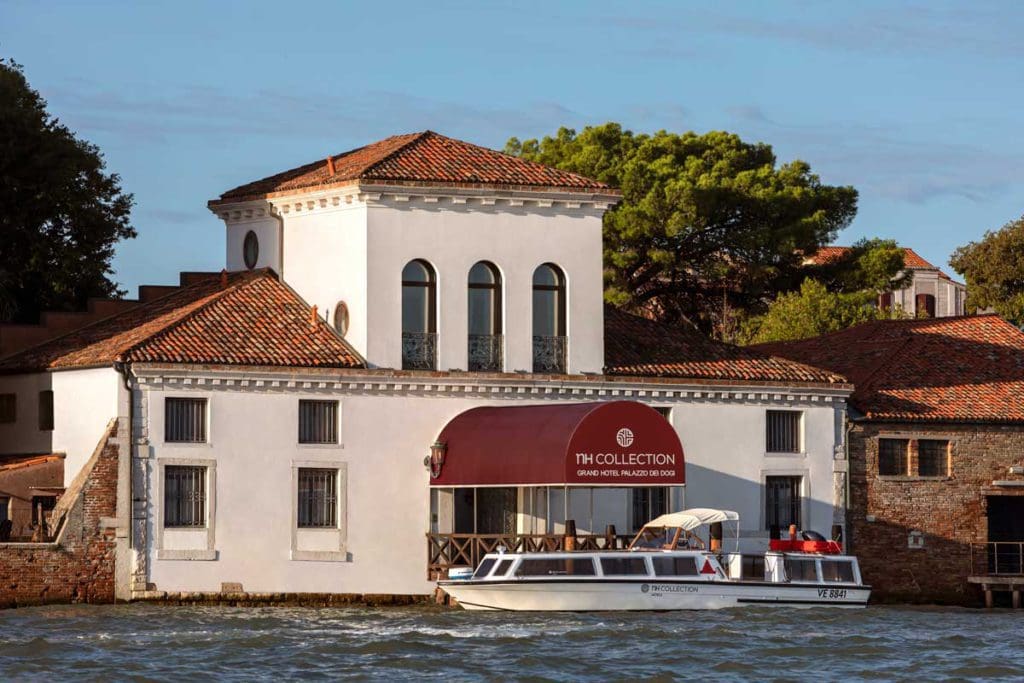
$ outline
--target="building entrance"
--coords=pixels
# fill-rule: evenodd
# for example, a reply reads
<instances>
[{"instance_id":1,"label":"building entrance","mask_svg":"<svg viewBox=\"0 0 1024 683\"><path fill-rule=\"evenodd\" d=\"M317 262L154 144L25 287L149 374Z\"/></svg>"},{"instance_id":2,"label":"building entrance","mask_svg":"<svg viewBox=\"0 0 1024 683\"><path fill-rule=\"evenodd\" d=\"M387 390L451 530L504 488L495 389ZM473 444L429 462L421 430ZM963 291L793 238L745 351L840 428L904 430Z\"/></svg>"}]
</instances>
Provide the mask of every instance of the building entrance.
<instances>
[{"instance_id":1,"label":"building entrance","mask_svg":"<svg viewBox=\"0 0 1024 683\"><path fill-rule=\"evenodd\" d=\"M987 500L988 518L988 561L990 573L1009 574L1019 574L1024 572L1021 558L1024 541L1024 496L988 496Z\"/></svg>"}]
</instances>

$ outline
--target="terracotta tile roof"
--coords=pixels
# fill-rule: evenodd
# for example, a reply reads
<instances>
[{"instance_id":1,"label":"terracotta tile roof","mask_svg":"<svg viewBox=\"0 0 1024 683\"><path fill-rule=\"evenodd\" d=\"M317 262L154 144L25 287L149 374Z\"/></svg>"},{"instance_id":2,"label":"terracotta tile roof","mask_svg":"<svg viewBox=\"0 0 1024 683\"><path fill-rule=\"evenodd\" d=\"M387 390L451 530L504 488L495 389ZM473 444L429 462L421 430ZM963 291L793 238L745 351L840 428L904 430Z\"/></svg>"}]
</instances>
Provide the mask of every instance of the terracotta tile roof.
<instances>
[{"instance_id":1,"label":"terracotta tile roof","mask_svg":"<svg viewBox=\"0 0 1024 683\"><path fill-rule=\"evenodd\" d=\"M441 135L430 130L420 133L397 135L332 157L335 173L330 173L326 158L237 187L224 193L210 204L271 196L303 190L307 191L359 181L373 181L391 184L434 184L477 187L481 185L554 189L569 191L616 193L606 184L581 176Z\"/></svg>"},{"instance_id":2,"label":"terracotta tile roof","mask_svg":"<svg viewBox=\"0 0 1024 683\"><path fill-rule=\"evenodd\" d=\"M163 297L0 360L0 372L11 372L109 365L118 361L271 366L363 367L364 363L357 353L320 318L312 325L310 307L271 271L263 269L204 278Z\"/></svg>"},{"instance_id":3,"label":"terracotta tile roof","mask_svg":"<svg viewBox=\"0 0 1024 683\"><path fill-rule=\"evenodd\" d=\"M0 456L0 472L4 472L31 467L51 462L65 459L65 454L61 453L52 453L50 454L39 454L4 456Z\"/></svg>"},{"instance_id":4,"label":"terracotta tile roof","mask_svg":"<svg viewBox=\"0 0 1024 683\"><path fill-rule=\"evenodd\" d=\"M851 248L844 246L826 246L820 248L818 251L805 259L805 263L816 265L828 265L836 262L849 253ZM925 269L938 270L936 266L927 261L910 248L904 248L904 253L905 267L913 269Z\"/></svg>"},{"instance_id":5,"label":"terracotta tile roof","mask_svg":"<svg viewBox=\"0 0 1024 683\"><path fill-rule=\"evenodd\" d=\"M758 350L829 369L849 377L856 387L850 401L868 420L915 421L1024 422L1024 333L995 315L914 320L870 322L827 335L793 342L765 344L754 347Z\"/></svg>"},{"instance_id":6,"label":"terracotta tile roof","mask_svg":"<svg viewBox=\"0 0 1024 683\"><path fill-rule=\"evenodd\" d=\"M625 375L690 378L708 380L754 381L790 383L845 383L846 379L839 374L746 348L714 341L695 330L670 327L660 323L624 312L611 306L605 306L605 351L606 373L612 375Z\"/></svg>"}]
</instances>

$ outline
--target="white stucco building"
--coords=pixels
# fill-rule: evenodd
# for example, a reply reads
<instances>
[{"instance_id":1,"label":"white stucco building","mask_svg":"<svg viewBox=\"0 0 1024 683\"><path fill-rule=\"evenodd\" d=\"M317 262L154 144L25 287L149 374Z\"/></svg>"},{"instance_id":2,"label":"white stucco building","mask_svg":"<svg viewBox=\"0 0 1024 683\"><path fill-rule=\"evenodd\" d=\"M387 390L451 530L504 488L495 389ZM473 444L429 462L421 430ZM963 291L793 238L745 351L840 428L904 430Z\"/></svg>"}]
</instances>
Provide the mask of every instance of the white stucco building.
<instances>
[{"instance_id":1,"label":"white stucco building","mask_svg":"<svg viewBox=\"0 0 1024 683\"><path fill-rule=\"evenodd\" d=\"M119 596L141 596L156 591L208 591L423 594L433 591L427 570L459 562L451 544L469 533L481 537L564 534L570 518L579 534L604 534L608 524L624 534L669 507L720 506L740 511L745 545L764 546L773 524L828 532L844 523L846 487L844 408L851 387L833 373L717 343L603 305L601 221L618 194L600 183L427 132L392 138L237 188L209 203L226 228L226 272L188 282L165 296L0 361L0 405L15 403L12 415L0 410L0 454L64 451L69 482L88 459L112 417L131 418L131 472L118 495L125 496ZM572 453L551 445L585 424L590 441L582 447L615 454L615 469L571 470ZM527 459L555 452L568 458L563 479L542 478ZM500 411L450 437L467 412L483 406ZM598 420L575 405L616 402ZM52 400L52 425L37 418ZM528 406L551 408L550 412L506 412ZM655 431L663 441L645 452Z\"/></svg>"}]
</instances>

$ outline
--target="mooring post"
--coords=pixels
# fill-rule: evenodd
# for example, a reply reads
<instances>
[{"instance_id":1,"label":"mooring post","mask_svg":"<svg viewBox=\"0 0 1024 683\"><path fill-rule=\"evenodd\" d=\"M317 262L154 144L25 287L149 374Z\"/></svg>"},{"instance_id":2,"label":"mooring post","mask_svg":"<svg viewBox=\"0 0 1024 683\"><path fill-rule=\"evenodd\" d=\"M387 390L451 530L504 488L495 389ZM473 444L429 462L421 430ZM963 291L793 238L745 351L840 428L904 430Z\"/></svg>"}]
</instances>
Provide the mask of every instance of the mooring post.
<instances>
[{"instance_id":1,"label":"mooring post","mask_svg":"<svg viewBox=\"0 0 1024 683\"><path fill-rule=\"evenodd\" d=\"M1015 609L1019 609L1021 606L1021 591L1015 588L1012 592L1012 607Z\"/></svg>"},{"instance_id":2,"label":"mooring post","mask_svg":"<svg viewBox=\"0 0 1024 683\"><path fill-rule=\"evenodd\" d=\"M986 587L984 591L985 597L985 604L986 608L993 608L993 592L990 587Z\"/></svg>"}]
</instances>

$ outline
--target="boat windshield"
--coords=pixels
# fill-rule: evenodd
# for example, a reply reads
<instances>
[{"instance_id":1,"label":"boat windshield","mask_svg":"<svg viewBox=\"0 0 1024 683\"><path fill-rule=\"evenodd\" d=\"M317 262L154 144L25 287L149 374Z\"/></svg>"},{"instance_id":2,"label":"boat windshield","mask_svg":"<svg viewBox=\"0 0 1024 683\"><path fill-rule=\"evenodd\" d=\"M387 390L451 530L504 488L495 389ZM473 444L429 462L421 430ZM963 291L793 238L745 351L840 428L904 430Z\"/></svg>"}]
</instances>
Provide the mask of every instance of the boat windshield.
<instances>
[{"instance_id":1,"label":"boat windshield","mask_svg":"<svg viewBox=\"0 0 1024 683\"><path fill-rule=\"evenodd\" d=\"M645 526L631 544L631 548L638 549L671 549L675 547L675 542L680 530L675 527L653 527Z\"/></svg>"}]
</instances>

